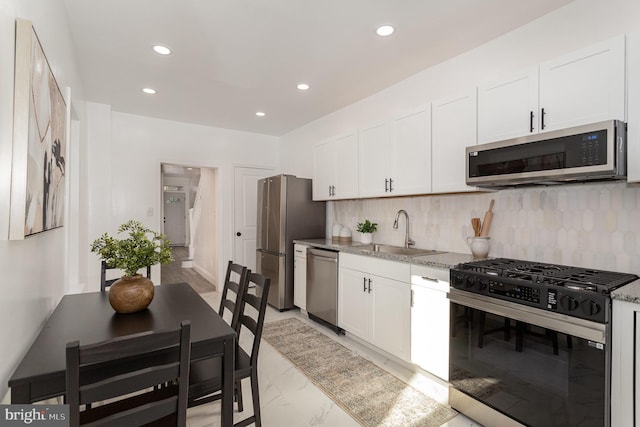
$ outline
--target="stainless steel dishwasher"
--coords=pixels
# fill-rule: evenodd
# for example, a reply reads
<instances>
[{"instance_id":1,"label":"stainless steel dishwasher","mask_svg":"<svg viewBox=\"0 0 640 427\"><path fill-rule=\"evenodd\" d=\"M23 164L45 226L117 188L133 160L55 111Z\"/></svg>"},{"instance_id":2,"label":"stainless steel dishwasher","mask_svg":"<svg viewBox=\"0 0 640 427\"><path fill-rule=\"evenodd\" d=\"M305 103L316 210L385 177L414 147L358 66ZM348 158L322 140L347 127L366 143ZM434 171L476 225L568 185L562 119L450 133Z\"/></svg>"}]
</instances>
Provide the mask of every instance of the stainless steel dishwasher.
<instances>
[{"instance_id":1,"label":"stainless steel dishwasher","mask_svg":"<svg viewBox=\"0 0 640 427\"><path fill-rule=\"evenodd\" d=\"M306 300L308 317L317 322L324 324L339 333L343 330L337 326L338 282L338 252L334 251L316 248L309 248L307 255L307 293Z\"/></svg>"}]
</instances>

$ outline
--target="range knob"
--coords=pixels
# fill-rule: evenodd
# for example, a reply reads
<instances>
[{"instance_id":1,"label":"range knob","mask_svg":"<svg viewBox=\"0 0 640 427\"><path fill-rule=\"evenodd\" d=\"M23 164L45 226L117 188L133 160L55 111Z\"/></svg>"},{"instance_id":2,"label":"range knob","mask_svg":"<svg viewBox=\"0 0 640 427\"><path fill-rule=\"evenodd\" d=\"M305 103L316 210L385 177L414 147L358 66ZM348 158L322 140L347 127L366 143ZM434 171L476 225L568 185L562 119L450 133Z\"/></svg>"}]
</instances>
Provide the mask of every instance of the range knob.
<instances>
[{"instance_id":1,"label":"range knob","mask_svg":"<svg viewBox=\"0 0 640 427\"><path fill-rule=\"evenodd\" d=\"M485 278L480 278L478 282L479 282L479 290L482 291L486 290L488 287L488 280Z\"/></svg>"},{"instance_id":2,"label":"range knob","mask_svg":"<svg viewBox=\"0 0 640 427\"><path fill-rule=\"evenodd\" d=\"M466 285L467 279L467 275L463 273L458 272L454 272L452 276L452 285L460 287Z\"/></svg>"},{"instance_id":3,"label":"range knob","mask_svg":"<svg viewBox=\"0 0 640 427\"><path fill-rule=\"evenodd\" d=\"M478 281L479 280L475 277L471 276L468 276L465 284L466 288L473 288L474 286Z\"/></svg>"},{"instance_id":4,"label":"range knob","mask_svg":"<svg viewBox=\"0 0 640 427\"><path fill-rule=\"evenodd\" d=\"M560 298L560 305L564 310L568 311L572 311L578 308L579 303L576 299L570 296L566 295L565 295Z\"/></svg>"},{"instance_id":5,"label":"range knob","mask_svg":"<svg viewBox=\"0 0 640 427\"><path fill-rule=\"evenodd\" d=\"M584 314L589 316L593 316L599 313L600 311L600 306L595 302L591 300L584 300L581 304L581 309Z\"/></svg>"}]
</instances>

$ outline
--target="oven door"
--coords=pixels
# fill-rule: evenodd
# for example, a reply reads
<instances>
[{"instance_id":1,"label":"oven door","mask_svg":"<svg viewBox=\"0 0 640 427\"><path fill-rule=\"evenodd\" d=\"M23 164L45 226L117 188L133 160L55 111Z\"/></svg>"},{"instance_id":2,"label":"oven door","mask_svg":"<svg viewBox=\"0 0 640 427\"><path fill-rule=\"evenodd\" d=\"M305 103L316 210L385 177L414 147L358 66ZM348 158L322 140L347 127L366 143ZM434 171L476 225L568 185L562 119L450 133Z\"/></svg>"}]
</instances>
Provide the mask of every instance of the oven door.
<instances>
[{"instance_id":1,"label":"oven door","mask_svg":"<svg viewBox=\"0 0 640 427\"><path fill-rule=\"evenodd\" d=\"M610 376L610 351L606 341L608 334L606 325L587 321L451 288L449 296L451 302L450 317L450 405L485 425L522 425L548 427L553 426L609 426Z\"/></svg>"}]
</instances>

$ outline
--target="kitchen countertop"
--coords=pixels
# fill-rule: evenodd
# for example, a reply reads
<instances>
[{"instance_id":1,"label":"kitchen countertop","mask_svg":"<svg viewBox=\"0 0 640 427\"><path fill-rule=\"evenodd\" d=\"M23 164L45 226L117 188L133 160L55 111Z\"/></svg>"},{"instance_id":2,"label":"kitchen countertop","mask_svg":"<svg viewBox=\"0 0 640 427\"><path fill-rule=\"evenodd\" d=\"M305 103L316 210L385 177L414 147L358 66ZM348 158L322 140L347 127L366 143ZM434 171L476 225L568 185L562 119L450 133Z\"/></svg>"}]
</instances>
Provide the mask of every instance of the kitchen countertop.
<instances>
[{"instance_id":1,"label":"kitchen countertop","mask_svg":"<svg viewBox=\"0 0 640 427\"><path fill-rule=\"evenodd\" d=\"M612 299L616 300L629 302L633 303L640 304L640 279L630 283L611 292Z\"/></svg>"},{"instance_id":2,"label":"kitchen countertop","mask_svg":"<svg viewBox=\"0 0 640 427\"><path fill-rule=\"evenodd\" d=\"M349 243L332 241L331 239L300 239L293 242L320 248L339 251L356 254L382 258L394 261L405 262L418 265L423 265L431 267L449 269L460 263L469 262L476 259L470 254L455 253L449 252L438 253L430 255L412 256L375 252L360 248L363 244L359 242L353 242Z\"/></svg>"}]
</instances>

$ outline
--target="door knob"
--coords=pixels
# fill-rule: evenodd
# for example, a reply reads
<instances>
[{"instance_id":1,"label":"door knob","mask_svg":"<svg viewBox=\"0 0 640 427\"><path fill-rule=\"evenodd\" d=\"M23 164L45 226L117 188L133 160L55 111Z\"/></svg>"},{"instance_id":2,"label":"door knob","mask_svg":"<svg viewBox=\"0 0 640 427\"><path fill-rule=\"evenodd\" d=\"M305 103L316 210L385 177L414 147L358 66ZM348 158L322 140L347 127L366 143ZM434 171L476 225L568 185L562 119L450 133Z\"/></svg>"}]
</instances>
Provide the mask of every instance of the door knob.
<instances>
[{"instance_id":1,"label":"door knob","mask_svg":"<svg viewBox=\"0 0 640 427\"><path fill-rule=\"evenodd\" d=\"M243 234L241 232L237 232L236 235L236 236L240 236Z\"/></svg>"}]
</instances>

